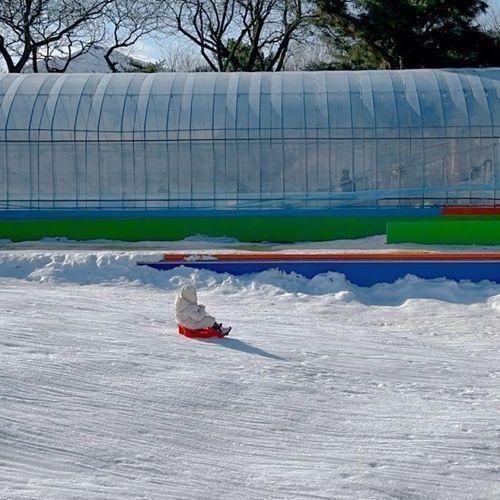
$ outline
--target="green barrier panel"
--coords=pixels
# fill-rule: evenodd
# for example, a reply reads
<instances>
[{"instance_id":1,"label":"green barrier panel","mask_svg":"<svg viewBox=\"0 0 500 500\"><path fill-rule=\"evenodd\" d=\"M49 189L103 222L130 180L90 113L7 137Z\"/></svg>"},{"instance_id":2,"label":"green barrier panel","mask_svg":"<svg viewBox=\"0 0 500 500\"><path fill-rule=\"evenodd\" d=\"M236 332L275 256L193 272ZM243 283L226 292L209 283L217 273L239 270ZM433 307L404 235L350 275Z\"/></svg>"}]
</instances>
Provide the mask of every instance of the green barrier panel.
<instances>
[{"instance_id":1,"label":"green barrier panel","mask_svg":"<svg viewBox=\"0 0 500 500\"><path fill-rule=\"evenodd\" d=\"M338 239L352 239L375 235L385 234L387 217L369 217L293 216L268 216L223 217L137 218L119 219L91 218L39 219L12 219L0 220L0 239L9 239L13 241L35 241L44 238L64 237L73 240L86 240L103 239L127 241L167 241L180 240L193 235L204 235L214 237L231 237L246 242L255 242L264 241L285 243L299 241L324 241Z\"/></svg>"},{"instance_id":2,"label":"green barrier panel","mask_svg":"<svg viewBox=\"0 0 500 500\"><path fill-rule=\"evenodd\" d=\"M454 217L452 218L438 218L414 220L388 221L387 226L387 243L404 243L437 244L476 245L500 245L500 217Z\"/></svg>"}]
</instances>

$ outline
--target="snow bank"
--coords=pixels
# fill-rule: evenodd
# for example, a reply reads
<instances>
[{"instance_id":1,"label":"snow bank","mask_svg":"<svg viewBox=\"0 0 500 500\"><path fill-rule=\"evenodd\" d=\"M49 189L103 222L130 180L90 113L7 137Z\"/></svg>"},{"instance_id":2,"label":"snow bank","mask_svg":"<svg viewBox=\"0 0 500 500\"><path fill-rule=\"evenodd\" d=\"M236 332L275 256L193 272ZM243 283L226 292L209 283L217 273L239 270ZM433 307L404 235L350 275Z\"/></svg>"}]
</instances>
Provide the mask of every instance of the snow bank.
<instances>
[{"instance_id":1,"label":"snow bank","mask_svg":"<svg viewBox=\"0 0 500 500\"><path fill-rule=\"evenodd\" d=\"M500 285L491 282L473 283L467 281L459 282L444 279L424 280L410 275L392 284L379 284L369 288L360 288L349 283L342 274L329 272L309 279L294 273L288 274L274 269L239 277L202 270L196 270L180 267L170 271L159 271L143 266L136 266L137 261L155 261L161 258L161 252L59 251L7 251L0 253L0 277L19 279L36 282L65 283L83 285L108 284L119 284L151 286L167 291L174 291L184 283L194 281L200 290L220 292L226 294L247 294L271 297L284 294L292 294L298 296L323 296L340 303L358 302L368 305L386 305L399 306L412 299L429 299L447 302L469 304L490 301L492 309L500 309Z\"/></svg>"}]
</instances>

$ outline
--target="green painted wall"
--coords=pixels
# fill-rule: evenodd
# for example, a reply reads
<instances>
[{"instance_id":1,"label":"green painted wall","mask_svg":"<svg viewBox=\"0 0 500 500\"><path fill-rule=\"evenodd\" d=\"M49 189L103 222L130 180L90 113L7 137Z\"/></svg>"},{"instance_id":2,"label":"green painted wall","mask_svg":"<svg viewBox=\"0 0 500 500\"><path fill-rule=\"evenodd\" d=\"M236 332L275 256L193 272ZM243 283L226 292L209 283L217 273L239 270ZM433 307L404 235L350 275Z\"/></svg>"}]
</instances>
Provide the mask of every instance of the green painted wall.
<instances>
[{"instance_id":1,"label":"green painted wall","mask_svg":"<svg viewBox=\"0 0 500 500\"><path fill-rule=\"evenodd\" d=\"M72 240L106 239L128 241L159 241L178 240L197 234L218 237L232 237L241 241L250 242L268 241L273 242L322 241L337 239L350 239L385 233L388 217L335 216L266 216L244 216L212 217L208 216L171 218L166 217L148 218L76 218L54 219L0 219L0 239L9 239L13 241L35 241L47 237L65 237Z\"/></svg>"},{"instance_id":2,"label":"green painted wall","mask_svg":"<svg viewBox=\"0 0 500 500\"><path fill-rule=\"evenodd\" d=\"M413 220L387 221L387 243L449 244L466 245L500 245L500 217L490 216L492 217L441 217Z\"/></svg>"}]
</instances>

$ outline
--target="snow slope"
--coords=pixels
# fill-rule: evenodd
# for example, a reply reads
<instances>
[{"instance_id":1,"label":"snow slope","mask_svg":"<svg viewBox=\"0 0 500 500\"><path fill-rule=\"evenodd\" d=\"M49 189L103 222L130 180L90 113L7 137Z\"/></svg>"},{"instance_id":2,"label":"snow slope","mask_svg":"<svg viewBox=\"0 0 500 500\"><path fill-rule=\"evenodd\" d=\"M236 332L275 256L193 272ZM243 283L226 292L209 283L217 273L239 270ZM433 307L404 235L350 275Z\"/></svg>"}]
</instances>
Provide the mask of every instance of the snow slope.
<instances>
[{"instance_id":1,"label":"snow slope","mask_svg":"<svg viewBox=\"0 0 500 500\"><path fill-rule=\"evenodd\" d=\"M209 499L318 498L500 498L500 356L499 349L500 285L430 281L408 277L392 285L378 285L369 289L356 288L334 273L310 279L270 271L238 278L180 268L166 273L134 266L137 259L159 257L159 251L68 249L56 250L9 248L0 253L0 498L198 498ZM195 279L201 301L219 318L235 327L231 338L215 341L188 340L176 334L172 303L180 284Z\"/></svg>"}]
</instances>

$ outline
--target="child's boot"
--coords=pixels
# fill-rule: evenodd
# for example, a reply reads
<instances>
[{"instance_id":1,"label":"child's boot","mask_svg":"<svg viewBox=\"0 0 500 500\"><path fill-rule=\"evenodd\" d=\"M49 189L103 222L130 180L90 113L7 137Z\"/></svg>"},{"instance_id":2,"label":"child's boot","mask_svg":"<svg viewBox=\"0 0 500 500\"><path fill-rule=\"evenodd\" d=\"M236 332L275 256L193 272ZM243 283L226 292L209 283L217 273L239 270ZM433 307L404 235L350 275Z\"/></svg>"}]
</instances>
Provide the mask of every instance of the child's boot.
<instances>
[{"instance_id":1,"label":"child's boot","mask_svg":"<svg viewBox=\"0 0 500 500\"><path fill-rule=\"evenodd\" d=\"M221 325L219 330L223 336L227 336L230 332L233 329L230 327L225 327Z\"/></svg>"}]
</instances>

